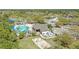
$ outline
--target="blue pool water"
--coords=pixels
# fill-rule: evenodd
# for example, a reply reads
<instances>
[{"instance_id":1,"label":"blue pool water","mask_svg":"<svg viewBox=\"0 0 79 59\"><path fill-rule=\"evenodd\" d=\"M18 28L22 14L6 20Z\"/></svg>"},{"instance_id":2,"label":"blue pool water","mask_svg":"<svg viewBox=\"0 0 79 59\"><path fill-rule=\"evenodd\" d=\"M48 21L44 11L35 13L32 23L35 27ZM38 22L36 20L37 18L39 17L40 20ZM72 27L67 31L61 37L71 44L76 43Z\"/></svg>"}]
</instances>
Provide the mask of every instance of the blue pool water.
<instances>
[{"instance_id":1,"label":"blue pool water","mask_svg":"<svg viewBox=\"0 0 79 59\"><path fill-rule=\"evenodd\" d=\"M14 26L14 30L18 32L28 32L29 28L28 26L24 25L17 25L19 26Z\"/></svg>"}]
</instances>

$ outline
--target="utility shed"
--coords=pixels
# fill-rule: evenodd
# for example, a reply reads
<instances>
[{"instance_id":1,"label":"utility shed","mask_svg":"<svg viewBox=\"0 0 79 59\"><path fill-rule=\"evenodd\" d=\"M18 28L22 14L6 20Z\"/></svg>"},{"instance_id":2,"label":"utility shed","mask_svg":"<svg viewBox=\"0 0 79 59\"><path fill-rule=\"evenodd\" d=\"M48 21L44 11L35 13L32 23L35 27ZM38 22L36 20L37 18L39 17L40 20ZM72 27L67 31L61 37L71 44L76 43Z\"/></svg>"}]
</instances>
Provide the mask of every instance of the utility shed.
<instances>
[{"instance_id":1,"label":"utility shed","mask_svg":"<svg viewBox=\"0 0 79 59\"><path fill-rule=\"evenodd\" d=\"M47 24L35 24L34 23L33 28L36 32L42 32L40 33L47 31L49 31Z\"/></svg>"}]
</instances>

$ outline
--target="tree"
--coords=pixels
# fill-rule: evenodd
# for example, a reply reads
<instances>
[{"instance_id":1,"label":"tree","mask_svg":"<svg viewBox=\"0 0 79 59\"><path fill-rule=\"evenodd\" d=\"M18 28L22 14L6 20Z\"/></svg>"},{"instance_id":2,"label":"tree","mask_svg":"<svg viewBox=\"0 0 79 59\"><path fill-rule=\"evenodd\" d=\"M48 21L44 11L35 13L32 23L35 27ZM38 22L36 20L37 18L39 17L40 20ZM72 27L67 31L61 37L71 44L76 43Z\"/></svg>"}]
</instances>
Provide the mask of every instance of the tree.
<instances>
[{"instance_id":1,"label":"tree","mask_svg":"<svg viewBox=\"0 0 79 59\"><path fill-rule=\"evenodd\" d=\"M70 45L69 44L69 48L74 49L79 49L79 41L77 41L79 40L75 41Z\"/></svg>"},{"instance_id":2,"label":"tree","mask_svg":"<svg viewBox=\"0 0 79 59\"><path fill-rule=\"evenodd\" d=\"M69 45L72 44L73 40L72 37L67 34L62 34L64 35L57 36L55 39L55 41L57 44L66 48L69 48Z\"/></svg>"},{"instance_id":3,"label":"tree","mask_svg":"<svg viewBox=\"0 0 79 59\"><path fill-rule=\"evenodd\" d=\"M68 22L72 22L70 20L60 17L59 20L56 25L62 25L60 26L70 23Z\"/></svg>"},{"instance_id":4,"label":"tree","mask_svg":"<svg viewBox=\"0 0 79 59\"><path fill-rule=\"evenodd\" d=\"M42 23L40 24L46 23L44 21L44 17L39 15L40 16L33 16L32 19L38 23Z\"/></svg>"},{"instance_id":5,"label":"tree","mask_svg":"<svg viewBox=\"0 0 79 59\"><path fill-rule=\"evenodd\" d=\"M25 35L25 33L23 32L18 33L20 34L19 37L21 39L23 39Z\"/></svg>"},{"instance_id":6,"label":"tree","mask_svg":"<svg viewBox=\"0 0 79 59\"><path fill-rule=\"evenodd\" d=\"M14 48L18 48L18 43L16 37L16 33L11 31L9 28L10 25L7 20L2 20L0 24L0 48L5 48L9 49Z\"/></svg>"},{"instance_id":7,"label":"tree","mask_svg":"<svg viewBox=\"0 0 79 59\"><path fill-rule=\"evenodd\" d=\"M52 29L52 27L50 23L48 26L48 27L51 31Z\"/></svg>"}]
</instances>

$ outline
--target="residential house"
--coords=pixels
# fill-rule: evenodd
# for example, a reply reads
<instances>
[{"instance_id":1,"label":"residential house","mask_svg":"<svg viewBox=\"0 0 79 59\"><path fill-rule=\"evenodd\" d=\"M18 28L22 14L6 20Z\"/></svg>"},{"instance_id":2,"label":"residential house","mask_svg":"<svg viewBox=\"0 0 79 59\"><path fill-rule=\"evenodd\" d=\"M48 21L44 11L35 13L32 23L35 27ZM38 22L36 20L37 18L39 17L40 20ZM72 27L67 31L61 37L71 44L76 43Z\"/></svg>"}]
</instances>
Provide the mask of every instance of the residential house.
<instances>
[{"instance_id":1,"label":"residential house","mask_svg":"<svg viewBox=\"0 0 79 59\"><path fill-rule=\"evenodd\" d=\"M79 31L75 31L70 29L71 28L63 28L64 32L65 32L72 36L75 40L79 39Z\"/></svg>"},{"instance_id":2,"label":"residential house","mask_svg":"<svg viewBox=\"0 0 79 59\"><path fill-rule=\"evenodd\" d=\"M9 18L8 21L11 22L15 22L16 20L16 18Z\"/></svg>"},{"instance_id":3,"label":"residential house","mask_svg":"<svg viewBox=\"0 0 79 59\"><path fill-rule=\"evenodd\" d=\"M42 33L42 32L49 31L47 24L37 24L39 23L33 25L33 29L34 31Z\"/></svg>"},{"instance_id":4,"label":"residential house","mask_svg":"<svg viewBox=\"0 0 79 59\"><path fill-rule=\"evenodd\" d=\"M16 24L14 25L23 25L27 24L27 21L19 21L14 23Z\"/></svg>"},{"instance_id":5,"label":"residential house","mask_svg":"<svg viewBox=\"0 0 79 59\"><path fill-rule=\"evenodd\" d=\"M79 32L74 32L73 30L70 34L75 40L79 39Z\"/></svg>"},{"instance_id":6,"label":"residential house","mask_svg":"<svg viewBox=\"0 0 79 59\"><path fill-rule=\"evenodd\" d=\"M44 21L46 22L46 23L51 25L52 26L56 26L56 23L59 21L57 17L51 16L51 18Z\"/></svg>"},{"instance_id":7,"label":"residential house","mask_svg":"<svg viewBox=\"0 0 79 59\"><path fill-rule=\"evenodd\" d=\"M69 19L71 19L75 17L72 15L65 15L64 18Z\"/></svg>"},{"instance_id":8,"label":"residential house","mask_svg":"<svg viewBox=\"0 0 79 59\"><path fill-rule=\"evenodd\" d=\"M79 26L79 22L70 22L68 25L74 26L75 25Z\"/></svg>"},{"instance_id":9,"label":"residential house","mask_svg":"<svg viewBox=\"0 0 79 59\"><path fill-rule=\"evenodd\" d=\"M79 31L78 33L74 33L73 36L76 40L79 39Z\"/></svg>"},{"instance_id":10,"label":"residential house","mask_svg":"<svg viewBox=\"0 0 79 59\"><path fill-rule=\"evenodd\" d=\"M63 29L61 28L52 28L52 32L57 35L62 35L63 33Z\"/></svg>"},{"instance_id":11,"label":"residential house","mask_svg":"<svg viewBox=\"0 0 79 59\"><path fill-rule=\"evenodd\" d=\"M33 27L34 31L39 32L40 32L40 36L45 39L46 38L50 38L55 37L55 34L50 31L49 30L47 24L34 24Z\"/></svg>"}]
</instances>

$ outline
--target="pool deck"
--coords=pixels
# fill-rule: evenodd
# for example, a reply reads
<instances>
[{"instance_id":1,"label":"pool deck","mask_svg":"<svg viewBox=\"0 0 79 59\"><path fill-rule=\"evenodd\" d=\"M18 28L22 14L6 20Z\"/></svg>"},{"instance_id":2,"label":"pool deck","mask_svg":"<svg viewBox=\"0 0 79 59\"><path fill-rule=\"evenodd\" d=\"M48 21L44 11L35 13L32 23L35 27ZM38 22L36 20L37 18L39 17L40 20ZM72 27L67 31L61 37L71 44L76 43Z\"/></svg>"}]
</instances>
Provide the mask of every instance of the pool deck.
<instances>
[{"instance_id":1,"label":"pool deck","mask_svg":"<svg viewBox=\"0 0 79 59\"><path fill-rule=\"evenodd\" d=\"M24 25L29 27L29 31L32 31L33 24L26 24ZM17 27L21 25L20 23L19 25L15 25L14 27L15 31Z\"/></svg>"}]
</instances>

